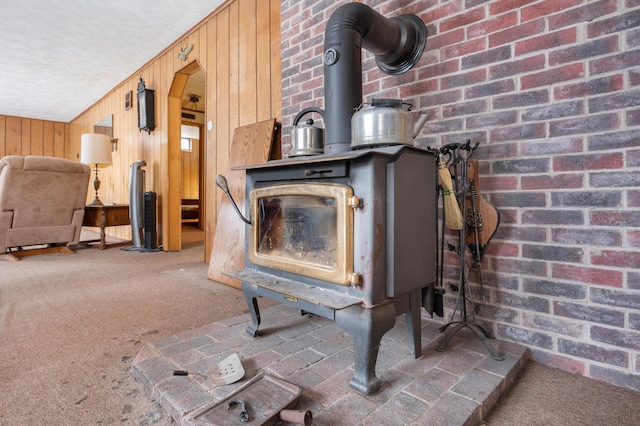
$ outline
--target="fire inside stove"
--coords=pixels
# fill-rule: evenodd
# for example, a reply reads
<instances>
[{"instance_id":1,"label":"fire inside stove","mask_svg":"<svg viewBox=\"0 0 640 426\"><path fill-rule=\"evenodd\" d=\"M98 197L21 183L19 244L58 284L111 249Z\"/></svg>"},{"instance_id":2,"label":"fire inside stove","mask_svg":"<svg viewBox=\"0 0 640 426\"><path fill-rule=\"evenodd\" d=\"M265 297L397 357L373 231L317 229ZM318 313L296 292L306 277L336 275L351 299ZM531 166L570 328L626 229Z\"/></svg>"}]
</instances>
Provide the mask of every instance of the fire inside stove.
<instances>
[{"instance_id":1,"label":"fire inside stove","mask_svg":"<svg viewBox=\"0 0 640 426\"><path fill-rule=\"evenodd\" d=\"M250 195L250 205L253 210L252 217L257 218L249 243L249 256L252 263L298 274L342 285L349 285L353 279L353 240L352 236L353 214L351 206L354 202L353 191L349 186L330 184L290 184L254 189Z\"/></svg>"}]
</instances>

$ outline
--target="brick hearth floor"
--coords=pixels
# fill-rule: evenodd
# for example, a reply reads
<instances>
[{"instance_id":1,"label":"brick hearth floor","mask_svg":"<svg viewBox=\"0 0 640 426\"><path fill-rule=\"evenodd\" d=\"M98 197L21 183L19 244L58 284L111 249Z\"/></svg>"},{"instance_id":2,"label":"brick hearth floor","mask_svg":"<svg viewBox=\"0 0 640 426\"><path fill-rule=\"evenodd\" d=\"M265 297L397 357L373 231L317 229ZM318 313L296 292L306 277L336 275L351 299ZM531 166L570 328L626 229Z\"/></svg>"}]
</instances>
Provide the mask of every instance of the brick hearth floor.
<instances>
[{"instance_id":1,"label":"brick hearth floor","mask_svg":"<svg viewBox=\"0 0 640 426\"><path fill-rule=\"evenodd\" d=\"M491 359L481 340L467 328L461 329L449 343L444 353L433 350L442 334L437 330L443 323L422 317L422 356L415 360L408 344L404 314L398 317L394 328L383 336L375 372L382 382L382 389L372 395L363 395L348 386L353 372L354 356L352 338L332 321L316 316L301 316L299 310L283 305L277 305L261 310L261 336L252 339L245 331L250 319L248 314L221 321L147 344L139 353L132 366L133 376L179 425L190 425L189 418L208 404L224 399L259 373L269 374L300 387L302 392L298 409L312 411L314 425L478 425L514 381L528 358L527 348L498 340L490 342L506 356L502 362ZM228 385L216 386L203 375L173 376L173 370L186 370L192 373L204 373L232 353L239 355L246 373L241 381Z\"/></svg>"}]
</instances>

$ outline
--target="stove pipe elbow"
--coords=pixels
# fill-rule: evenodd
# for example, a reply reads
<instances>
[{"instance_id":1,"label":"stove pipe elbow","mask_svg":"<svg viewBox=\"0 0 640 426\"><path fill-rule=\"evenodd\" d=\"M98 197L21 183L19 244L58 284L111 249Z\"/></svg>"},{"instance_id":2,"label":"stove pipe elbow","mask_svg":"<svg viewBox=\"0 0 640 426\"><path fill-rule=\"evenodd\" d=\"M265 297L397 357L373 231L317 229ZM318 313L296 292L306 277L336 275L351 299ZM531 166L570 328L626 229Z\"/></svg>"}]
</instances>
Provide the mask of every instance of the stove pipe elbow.
<instances>
[{"instance_id":1,"label":"stove pipe elbow","mask_svg":"<svg viewBox=\"0 0 640 426\"><path fill-rule=\"evenodd\" d=\"M355 111L362 103L362 62L361 47L374 54L378 67L387 74L394 75L403 74L416 64L424 51L427 36L424 22L415 15L403 15L387 19L363 3L348 3L338 8L329 19L325 32L324 59L325 113L325 154L334 154L349 150L351 141L351 119Z\"/></svg>"}]
</instances>

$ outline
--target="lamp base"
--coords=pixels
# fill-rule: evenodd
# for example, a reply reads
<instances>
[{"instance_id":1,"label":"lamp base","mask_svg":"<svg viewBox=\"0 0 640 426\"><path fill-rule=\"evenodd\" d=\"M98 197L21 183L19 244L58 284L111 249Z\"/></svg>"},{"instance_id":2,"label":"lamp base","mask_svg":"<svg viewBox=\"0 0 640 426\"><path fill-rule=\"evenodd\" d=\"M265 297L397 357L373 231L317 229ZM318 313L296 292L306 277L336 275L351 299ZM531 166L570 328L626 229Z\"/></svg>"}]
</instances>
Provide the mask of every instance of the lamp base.
<instances>
[{"instance_id":1,"label":"lamp base","mask_svg":"<svg viewBox=\"0 0 640 426\"><path fill-rule=\"evenodd\" d=\"M99 199L98 195L98 191L101 185L101 183L98 177L98 164L96 164L95 167L95 177L93 181L93 186L95 191L95 195L94 200L88 205L91 206L100 206L98 207L104 206L104 203Z\"/></svg>"},{"instance_id":2,"label":"lamp base","mask_svg":"<svg viewBox=\"0 0 640 426\"><path fill-rule=\"evenodd\" d=\"M104 204L100 199L96 197L88 206L95 207L100 207L104 206Z\"/></svg>"}]
</instances>

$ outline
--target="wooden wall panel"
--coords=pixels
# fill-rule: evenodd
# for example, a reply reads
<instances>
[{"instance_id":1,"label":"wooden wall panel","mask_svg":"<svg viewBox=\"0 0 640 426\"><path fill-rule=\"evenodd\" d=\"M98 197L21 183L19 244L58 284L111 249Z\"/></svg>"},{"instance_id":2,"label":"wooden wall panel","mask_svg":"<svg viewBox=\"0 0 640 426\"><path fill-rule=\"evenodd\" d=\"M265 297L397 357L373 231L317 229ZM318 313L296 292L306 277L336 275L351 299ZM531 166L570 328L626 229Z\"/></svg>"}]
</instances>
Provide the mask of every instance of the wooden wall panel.
<instances>
[{"instance_id":1,"label":"wooden wall panel","mask_svg":"<svg viewBox=\"0 0 640 426\"><path fill-rule=\"evenodd\" d=\"M280 0L235 0L227 2L210 16L109 92L99 101L69 123L63 123L0 115L0 155L27 154L55 156L79 160L81 134L93 132L93 126L108 115L113 115L114 138L119 139L117 151L112 154L113 165L100 170L100 199L110 203L129 203L129 164L139 160L147 161L145 190L157 192L158 198L158 234L163 240L169 225L168 197L171 183L168 179L172 158L169 151L169 92L176 73L195 60L206 75L207 97L204 134L202 139L205 180L204 190L205 234L205 252L202 260L209 261L216 222L216 214L220 192L214 184L217 171L229 168L230 146L233 133L237 127L274 118L281 122L280 33ZM135 101L138 81L141 75L147 87L156 91L156 128L150 135L137 129L137 106ZM131 238L130 226L108 228L107 233L119 238ZM175 57L185 43L194 46L186 62L181 61ZM125 94L130 91L133 96L133 106L126 111L124 102ZM90 189L87 202L94 198ZM206 124L209 120L213 124L210 131ZM180 195L181 181L176 193Z\"/></svg>"},{"instance_id":2,"label":"wooden wall panel","mask_svg":"<svg viewBox=\"0 0 640 426\"><path fill-rule=\"evenodd\" d=\"M44 128L42 120L33 119L31 122L31 132L30 149L31 155L43 155L44 149L44 134L43 132Z\"/></svg>"},{"instance_id":3,"label":"wooden wall panel","mask_svg":"<svg viewBox=\"0 0 640 426\"><path fill-rule=\"evenodd\" d=\"M66 123L19 117L0 115L0 157L11 155L41 155L72 159L76 159L71 148L70 124Z\"/></svg>"}]
</instances>

